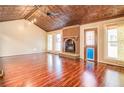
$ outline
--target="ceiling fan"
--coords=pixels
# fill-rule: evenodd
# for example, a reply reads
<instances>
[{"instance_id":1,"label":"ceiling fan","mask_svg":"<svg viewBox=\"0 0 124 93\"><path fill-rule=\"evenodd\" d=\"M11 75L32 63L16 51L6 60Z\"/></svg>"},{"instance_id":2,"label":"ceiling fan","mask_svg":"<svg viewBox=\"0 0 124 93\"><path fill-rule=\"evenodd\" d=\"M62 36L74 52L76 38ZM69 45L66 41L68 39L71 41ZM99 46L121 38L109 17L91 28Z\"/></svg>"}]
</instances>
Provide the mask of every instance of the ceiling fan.
<instances>
[{"instance_id":1,"label":"ceiling fan","mask_svg":"<svg viewBox=\"0 0 124 93\"><path fill-rule=\"evenodd\" d=\"M52 12L49 11L47 6L41 6L43 7L37 6L37 8L41 9L42 8L44 12L47 16L56 16L60 15L60 13L54 12L50 11Z\"/></svg>"},{"instance_id":2,"label":"ceiling fan","mask_svg":"<svg viewBox=\"0 0 124 93\"><path fill-rule=\"evenodd\" d=\"M59 14L60 13L50 12L45 13L48 15L46 16L58 16Z\"/></svg>"}]
</instances>

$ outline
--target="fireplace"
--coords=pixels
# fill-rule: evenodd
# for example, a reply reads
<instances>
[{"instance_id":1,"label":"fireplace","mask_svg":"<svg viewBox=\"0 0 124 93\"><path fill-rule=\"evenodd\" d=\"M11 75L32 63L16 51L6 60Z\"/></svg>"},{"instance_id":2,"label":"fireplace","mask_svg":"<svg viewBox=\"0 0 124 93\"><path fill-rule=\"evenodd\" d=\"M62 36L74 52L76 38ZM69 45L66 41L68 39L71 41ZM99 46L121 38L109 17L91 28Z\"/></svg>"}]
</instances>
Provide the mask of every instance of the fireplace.
<instances>
[{"instance_id":1,"label":"fireplace","mask_svg":"<svg viewBox=\"0 0 124 93\"><path fill-rule=\"evenodd\" d=\"M75 27L71 27L63 29L63 36L61 37L63 37L62 41L63 39L63 45L62 43L63 47L62 45L63 49L62 47L62 53L61 51L60 56L65 57L76 59L79 59L80 49L80 27L78 26L73 26Z\"/></svg>"},{"instance_id":2,"label":"fireplace","mask_svg":"<svg viewBox=\"0 0 124 93\"><path fill-rule=\"evenodd\" d=\"M65 42L64 47L65 45L65 52L75 53L75 44L74 40L71 39L67 39Z\"/></svg>"}]
</instances>

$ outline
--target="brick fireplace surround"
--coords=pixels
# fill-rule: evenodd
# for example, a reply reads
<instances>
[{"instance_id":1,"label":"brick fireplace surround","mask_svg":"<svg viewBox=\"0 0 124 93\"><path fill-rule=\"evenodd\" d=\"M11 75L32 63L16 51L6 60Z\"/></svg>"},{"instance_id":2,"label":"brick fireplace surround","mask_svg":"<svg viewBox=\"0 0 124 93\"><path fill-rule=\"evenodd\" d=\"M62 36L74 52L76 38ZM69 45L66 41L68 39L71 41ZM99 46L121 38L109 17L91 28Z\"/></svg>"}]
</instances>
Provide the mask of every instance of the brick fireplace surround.
<instances>
[{"instance_id":1,"label":"brick fireplace surround","mask_svg":"<svg viewBox=\"0 0 124 93\"><path fill-rule=\"evenodd\" d=\"M78 26L73 26L75 27L71 27L64 29L63 28L62 41L62 53L61 51L60 56L65 57L76 59L79 59L80 51L80 27ZM65 50L67 49L65 48L67 48L69 44L66 44L68 40L71 40L70 49L73 49L73 47L71 47L71 43L74 47L74 51L73 52Z\"/></svg>"}]
</instances>

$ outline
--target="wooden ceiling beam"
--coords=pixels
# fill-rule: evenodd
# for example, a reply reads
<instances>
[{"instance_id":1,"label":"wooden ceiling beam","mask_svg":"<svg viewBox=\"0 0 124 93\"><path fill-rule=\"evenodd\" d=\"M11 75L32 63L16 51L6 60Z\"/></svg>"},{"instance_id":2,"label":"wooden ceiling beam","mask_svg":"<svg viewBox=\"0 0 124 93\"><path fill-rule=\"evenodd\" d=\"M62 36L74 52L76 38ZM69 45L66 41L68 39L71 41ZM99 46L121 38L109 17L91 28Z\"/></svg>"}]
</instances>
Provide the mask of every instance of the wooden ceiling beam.
<instances>
[{"instance_id":1,"label":"wooden ceiling beam","mask_svg":"<svg viewBox=\"0 0 124 93\"><path fill-rule=\"evenodd\" d=\"M34 16L35 12L39 9L36 5L35 8L27 14L24 18L25 19L29 19L33 14Z\"/></svg>"}]
</instances>

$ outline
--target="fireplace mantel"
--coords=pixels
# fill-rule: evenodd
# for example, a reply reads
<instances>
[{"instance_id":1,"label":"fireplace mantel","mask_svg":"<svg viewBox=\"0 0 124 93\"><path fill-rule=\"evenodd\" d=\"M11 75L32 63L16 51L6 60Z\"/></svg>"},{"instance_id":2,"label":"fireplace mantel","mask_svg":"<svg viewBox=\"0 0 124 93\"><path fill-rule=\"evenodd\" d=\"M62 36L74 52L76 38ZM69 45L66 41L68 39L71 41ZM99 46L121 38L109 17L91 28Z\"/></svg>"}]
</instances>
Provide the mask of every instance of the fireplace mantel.
<instances>
[{"instance_id":1,"label":"fireplace mantel","mask_svg":"<svg viewBox=\"0 0 124 93\"><path fill-rule=\"evenodd\" d=\"M79 36L65 36L67 37L63 37L63 39L75 39L77 41L79 38Z\"/></svg>"}]
</instances>

